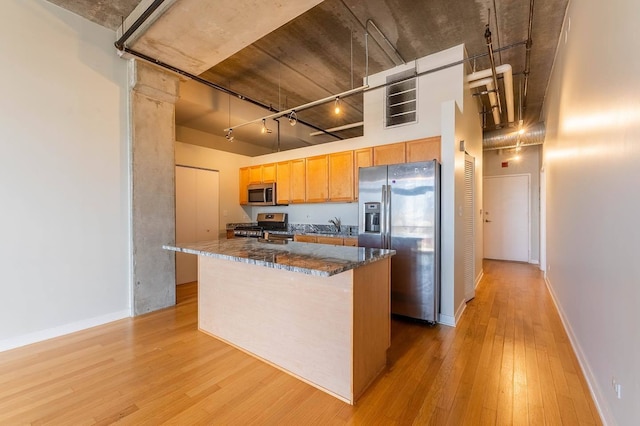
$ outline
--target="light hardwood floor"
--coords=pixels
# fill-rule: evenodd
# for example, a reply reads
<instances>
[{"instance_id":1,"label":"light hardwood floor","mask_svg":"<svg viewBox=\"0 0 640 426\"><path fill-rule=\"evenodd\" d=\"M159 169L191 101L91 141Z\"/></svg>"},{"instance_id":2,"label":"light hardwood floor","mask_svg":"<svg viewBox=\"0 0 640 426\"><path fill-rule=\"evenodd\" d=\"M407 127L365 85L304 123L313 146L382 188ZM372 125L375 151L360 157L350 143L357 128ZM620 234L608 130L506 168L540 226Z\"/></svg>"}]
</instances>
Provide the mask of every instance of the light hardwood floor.
<instances>
[{"instance_id":1,"label":"light hardwood floor","mask_svg":"<svg viewBox=\"0 0 640 426\"><path fill-rule=\"evenodd\" d=\"M580 425L601 424L583 376L539 271L534 266L507 262L484 261L484 277L457 328L430 326L394 319L387 369L352 407L196 330L196 285L179 285L178 306L135 318L127 319L29 346L0 353L0 425L27 424L108 424L118 421L123 424L185 424L370 425L483 424Z\"/></svg>"}]
</instances>

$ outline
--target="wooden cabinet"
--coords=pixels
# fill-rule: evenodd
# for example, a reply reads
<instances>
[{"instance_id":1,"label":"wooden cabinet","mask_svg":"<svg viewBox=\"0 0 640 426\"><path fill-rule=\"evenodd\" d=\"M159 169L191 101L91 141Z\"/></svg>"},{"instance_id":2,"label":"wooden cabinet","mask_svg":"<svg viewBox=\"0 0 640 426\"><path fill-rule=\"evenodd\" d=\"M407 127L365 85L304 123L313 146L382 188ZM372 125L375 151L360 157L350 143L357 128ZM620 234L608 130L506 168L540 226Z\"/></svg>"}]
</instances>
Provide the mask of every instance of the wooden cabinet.
<instances>
[{"instance_id":1,"label":"wooden cabinet","mask_svg":"<svg viewBox=\"0 0 640 426\"><path fill-rule=\"evenodd\" d=\"M300 235L296 234L298 235L294 235L294 241L299 242L315 243L317 242L317 238L316 236L308 235Z\"/></svg>"},{"instance_id":2,"label":"wooden cabinet","mask_svg":"<svg viewBox=\"0 0 640 426\"><path fill-rule=\"evenodd\" d=\"M349 202L354 200L354 151L346 151L337 153L329 154L328 161L329 201L344 201Z\"/></svg>"},{"instance_id":3,"label":"wooden cabinet","mask_svg":"<svg viewBox=\"0 0 640 426\"><path fill-rule=\"evenodd\" d=\"M272 183L277 181L277 168L275 163L270 163L272 164L266 164L262 165L262 183Z\"/></svg>"},{"instance_id":4,"label":"wooden cabinet","mask_svg":"<svg viewBox=\"0 0 640 426\"><path fill-rule=\"evenodd\" d=\"M356 201L358 197L359 177L359 168L364 167L369 167L373 165L373 148L362 148L354 151L354 198Z\"/></svg>"},{"instance_id":5,"label":"wooden cabinet","mask_svg":"<svg viewBox=\"0 0 640 426\"><path fill-rule=\"evenodd\" d=\"M250 171L248 167L244 167L239 169L239 203L242 205L246 205L248 202L248 193L247 188L249 184L250 178Z\"/></svg>"},{"instance_id":6,"label":"wooden cabinet","mask_svg":"<svg viewBox=\"0 0 640 426\"><path fill-rule=\"evenodd\" d=\"M441 137L437 136L435 137L425 138L406 142L406 163L421 161L430 161L434 159L440 161Z\"/></svg>"},{"instance_id":7,"label":"wooden cabinet","mask_svg":"<svg viewBox=\"0 0 640 426\"><path fill-rule=\"evenodd\" d=\"M311 203L314 202L324 202L328 201L328 155L322 155L320 156L310 157L306 159L306 201Z\"/></svg>"},{"instance_id":8,"label":"wooden cabinet","mask_svg":"<svg viewBox=\"0 0 640 426\"><path fill-rule=\"evenodd\" d=\"M291 201L291 170L290 161L276 163L276 196L278 204L289 204Z\"/></svg>"},{"instance_id":9,"label":"wooden cabinet","mask_svg":"<svg viewBox=\"0 0 640 426\"><path fill-rule=\"evenodd\" d=\"M290 203L305 203L306 199L305 189L306 173L306 163L305 159L290 160Z\"/></svg>"},{"instance_id":10,"label":"wooden cabinet","mask_svg":"<svg viewBox=\"0 0 640 426\"><path fill-rule=\"evenodd\" d=\"M343 243L344 246L354 246L354 247L358 246L358 238L356 237L345 237Z\"/></svg>"},{"instance_id":11,"label":"wooden cabinet","mask_svg":"<svg viewBox=\"0 0 640 426\"><path fill-rule=\"evenodd\" d=\"M345 240L341 237L327 236L317 236L317 240L316 242L320 244L339 245L343 245L344 241Z\"/></svg>"},{"instance_id":12,"label":"wooden cabinet","mask_svg":"<svg viewBox=\"0 0 640 426\"><path fill-rule=\"evenodd\" d=\"M312 203L322 203L330 201L345 202L357 201L359 168L365 167L423 161L440 160L441 136L435 136L416 140L328 154L288 161L240 168L240 204L247 204L247 186L251 184L276 182L277 204Z\"/></svg>"},{"instance_id":13,"label":"wooden cabinet","mask_svg":"<svg viewBox=\"0 0 640 426\"><path fill-rule=\"evenodd\" d=\"M256 165L254 166L250 166L249 169L249 184L258 184L262 183L262 165Z\"/></svg>"},{"instance_id":14,"label":"wooden cabinet","mask_svg":"<svg viewBox=\"0 0 640 426\"><path fill-rule=\"evenodd\" d=\"M405 155L406 148L406 144L402 142L398 143L385 145L381 145L373 147L373 165L377 166L382 165L396 164L405 163L406 153Z\"/></svg>"},{"instance_id":15,"label":"wooden cabinet","mask_svg":"<svg viewBox=\"0 0 640 426\"><path fill-rule=\"evenodd\" d=\"M276 182L276 163L269 163L271 164L255 165L249 167L249 184L271 183Z\"/></svg>"},{"instance_id":16,"label":"wooden cabinet","mask_svg":"<svg viewBox=\"0 0 640 426\"><path fill-rule=\"evenodd\" d=\"M342 237L334 236L312 235L298 234L294 236L294 241L298 242L317 243L322 244L352 246L357 246L358 241L357 237Z\"/></svg>"}]
</instances>

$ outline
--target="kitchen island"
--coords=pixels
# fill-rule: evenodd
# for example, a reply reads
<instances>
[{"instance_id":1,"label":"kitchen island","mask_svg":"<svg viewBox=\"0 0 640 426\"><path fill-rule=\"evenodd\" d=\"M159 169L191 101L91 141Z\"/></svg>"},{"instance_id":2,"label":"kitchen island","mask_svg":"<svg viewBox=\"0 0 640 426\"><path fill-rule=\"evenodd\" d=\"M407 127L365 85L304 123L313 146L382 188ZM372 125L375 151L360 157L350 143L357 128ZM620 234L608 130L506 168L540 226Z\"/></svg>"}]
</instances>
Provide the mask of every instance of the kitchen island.
<instances>
[{"instance_id":1,"label":"kitchen island","mask_svg":"<svg viewBox=\"0 0 640 426\"><path fill-rule=\"evenodd\" d=\"M261 242L253 238L242 238L163 247L170 250L198 255L198 326L200 330L265 361L352 405L386 365L386 352L390 344L390 259L395 251L389 250L291 242L284 244Z\"/></svg>"}]
</instances>

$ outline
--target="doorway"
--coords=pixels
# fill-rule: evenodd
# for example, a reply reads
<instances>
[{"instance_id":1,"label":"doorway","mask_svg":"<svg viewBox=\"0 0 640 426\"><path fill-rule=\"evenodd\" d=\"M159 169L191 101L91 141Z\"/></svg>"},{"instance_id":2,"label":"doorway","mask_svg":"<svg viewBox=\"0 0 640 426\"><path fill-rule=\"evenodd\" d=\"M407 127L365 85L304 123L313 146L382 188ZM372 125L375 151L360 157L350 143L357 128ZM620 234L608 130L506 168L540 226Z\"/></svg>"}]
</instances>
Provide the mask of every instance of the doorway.
<instances>
[{"instance_id":1,"label":"doorway","mask_svg":"<svg viewBox=\"0 0 640 426\"><path fill-rule=\"evenodd\" d=\"M176 166L175 174L176 208L176 244L219 239L219 171L183 166ZM176 284L182 284L197 281L197 256L183 253L176 253Z\"/></svg>"},{"instance_id":2,"label":"doorway","mask_svg":"<svg viewBox=\"0 0 640 426\"><path fill-rule=\"evenodd\" d=\"M529 262L530 230L530 174L508 175L484 178L484 220L483 224L484 238L484 257L490 259Z\"/></svg>"}]
</instances>

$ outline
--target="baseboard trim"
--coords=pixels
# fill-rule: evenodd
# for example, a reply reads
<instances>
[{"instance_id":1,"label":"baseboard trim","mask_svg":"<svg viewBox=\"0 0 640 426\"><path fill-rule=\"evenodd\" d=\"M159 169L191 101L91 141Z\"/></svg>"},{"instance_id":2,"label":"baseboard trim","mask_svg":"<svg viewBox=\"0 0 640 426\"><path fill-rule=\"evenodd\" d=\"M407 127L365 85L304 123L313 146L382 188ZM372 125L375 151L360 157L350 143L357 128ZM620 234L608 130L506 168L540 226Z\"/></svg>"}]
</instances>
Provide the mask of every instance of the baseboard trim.
<instances>
[{"instance_id":1,"label":"baseboard trim","mask_svg":"<svg viewBox=\"0 0 640 426\"><path fill-rule=\"evenodd\" d=\"M462 301L455 313L454 316L440 314L439 317L438 323L449 326L455 327L459 321L463 313L466 308L466 302Z\"/></svg>"},{"instance_id":2,"label":"baseboard trim","mask_svg":"<svg viewBox=\"0 0 640 426\"><path fill-rule=\"evenodd\" d=\"M476 279L474 286L474 288L478 289L477 288L479 285L484 275L484 271L482 268L479 274Z\"/></svg>"},{"instance_id":3,"label":"baseboard trim","mask_svg":"<svg viewBox=\"0 0 640 426\"><path fill-rule=\"evenodd\" d=\"M577 340L573 331L560 304L558 303L557 298L549 279L545 272L544 281L552 299L568 337L571 345L576 355L579 364L588 386L597 410L604 425L615 424L615 420L611 413L601 388L600 388L583 351Z\"/></svg>"},{"instance_id":4,"label":"baseboard trim","mask_svg":"<svg viewBox=\"0 0 640 426\"><path fill-rule=\"evenodd\" d=\"M6 351L31 344L72 333L118 320L131 317L129 309L115 312L97 317L91 318L60 326L31 333L11 338L0 340L0 352Z\"/></svg>"}]
</instances>

